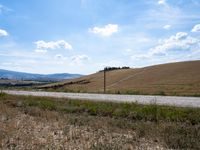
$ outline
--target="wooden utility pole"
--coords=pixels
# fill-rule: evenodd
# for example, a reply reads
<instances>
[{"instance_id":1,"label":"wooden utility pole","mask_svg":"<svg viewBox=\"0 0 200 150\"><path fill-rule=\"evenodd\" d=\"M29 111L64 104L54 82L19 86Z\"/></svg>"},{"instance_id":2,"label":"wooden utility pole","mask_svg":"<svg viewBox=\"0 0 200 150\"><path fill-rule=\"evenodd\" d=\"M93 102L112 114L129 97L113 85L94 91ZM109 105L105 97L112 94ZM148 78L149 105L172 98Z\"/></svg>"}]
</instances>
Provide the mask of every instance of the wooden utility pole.
<instances>
[{"instance_id":1,"label":"wooden utility pole","mask_svg":"<svg viewBox=\"0 0 200 150\"><path fill-rule=\"evenodd\" d=\"M106 68L104 68L104 93L106 93Z\"/></svg>"}]
</instances>

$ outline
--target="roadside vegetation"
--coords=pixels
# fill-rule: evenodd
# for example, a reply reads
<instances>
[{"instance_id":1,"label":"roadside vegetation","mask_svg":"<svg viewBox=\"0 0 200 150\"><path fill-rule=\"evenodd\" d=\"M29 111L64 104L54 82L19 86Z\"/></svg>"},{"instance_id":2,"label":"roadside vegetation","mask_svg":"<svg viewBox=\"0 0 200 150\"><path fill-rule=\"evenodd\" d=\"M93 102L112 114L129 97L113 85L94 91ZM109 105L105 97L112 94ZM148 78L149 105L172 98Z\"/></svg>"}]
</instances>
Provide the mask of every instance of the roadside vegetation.
<instances>
[{"instance_id":1,"label":"roadside vegetation","mask_svg":"<svg viewBox=\"0 0 200 150\"><path fill-rule=\"evenodd\" d=\"M0 93L0 102L1 108L0 119L1 119L4 113L7 119L0 120L0 127L4 122L8 124L12 117L8 112L13 110L13 109L19 113L27 115L30 117L35 117L40 118L41 124L45 119L49 123L62 123L62 129L60 129L64 136L73 136L73 138L67 142L77 142L82 140L82 142L86 140L81 136L69 135L72 126L76 128L77 132L81 132L82 128L85 127L92 130L91 136L88 140L89 142L92 138L94 142L88 143L88 149L141 149L148 149L148 147L155 149L200 149L200 108L183 108L164 106L158 106L153 103L150 105L142 105L135 103L121 103L103 102L81 101L82 100L59 99L44 97L22 96L14 96ZM15 132L11 133L8 129L7 133L6 131L0 132L0 139L2 148L8 146L4 139L14 136ZM99 141L94 137L103 138ZM70 126L70 129L66 129L66 126ZM142 144L146 143L146 147ZM17 148L17 143L14 144ZM39 148L44 148L44 145ZM117 135L116 138L112 136ZM118 142L114 141L118 139ZM53 145L49 147L53 148ZM107 132L103 134L102 132ZM65 143L60 144L64 145Z\"/></svg>"}]
</instances>

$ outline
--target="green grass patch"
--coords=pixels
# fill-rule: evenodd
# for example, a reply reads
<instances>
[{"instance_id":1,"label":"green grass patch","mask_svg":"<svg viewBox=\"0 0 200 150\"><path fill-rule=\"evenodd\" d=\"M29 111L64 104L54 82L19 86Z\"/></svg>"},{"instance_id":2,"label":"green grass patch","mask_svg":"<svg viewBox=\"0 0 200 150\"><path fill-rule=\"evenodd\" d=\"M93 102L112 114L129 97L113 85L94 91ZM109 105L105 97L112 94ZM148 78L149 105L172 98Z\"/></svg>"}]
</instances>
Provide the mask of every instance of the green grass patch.
<instances>
[{"instance_id":1,"label":"green grass patch","mask_svg":"<svg viewBox=\"0 0 200 150\"><path fill-rule=\"evenodd\" d=\"M107 116L117 118L127 118L133 120L140 120L157 122L160 121L186 122L193 124L197 124L200 123L200 109L198 108L183 108L168 106L159 106L154 104L148 105L143 105L135 103L122 103L104 102L100 102L77 100L63 99L44 97L22 96L13 96L5 94L2 95L4 96L0 96L0 99L4 99L4 101L9 101L12 103L17 103L17 101L22 101L24 107L37 107L48 110L53 110L60 111L68 113L77 113L81 114L82 113L90 115L101 116Z\"/></svg>"},{"instance_id":2,"label":"green grass patch","mask_svg":"<svg viewBox=\"0 0 200 150\"><path fill-rule=\"evenodd\" d=\"M7 94L1 91L0 94L0 98L7 96L5 95Z\"/></svg>"},{"instance_id":3,"label":"green grass patch","mask_svg":"<svg viewBox=\"0 0 200 150\"><path fill-rule=\"evenodd\" d=\"M48 110L56 110L57 108L56 109L57 105L56 102L51 99L52 98L39 97L35 98L37 97L27 96L29 97L25 98L23 102L24 106L37 107Z\"/></svg>"}]
</instances>

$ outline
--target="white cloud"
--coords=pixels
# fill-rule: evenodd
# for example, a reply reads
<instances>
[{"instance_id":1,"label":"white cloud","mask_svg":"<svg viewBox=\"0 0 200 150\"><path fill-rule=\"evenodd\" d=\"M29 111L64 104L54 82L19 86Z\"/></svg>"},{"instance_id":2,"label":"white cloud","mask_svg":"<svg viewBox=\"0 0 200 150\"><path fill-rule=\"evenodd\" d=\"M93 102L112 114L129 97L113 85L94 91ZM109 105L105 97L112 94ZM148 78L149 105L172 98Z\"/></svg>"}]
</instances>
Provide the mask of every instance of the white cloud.
<instances>
[{"instance_id":1,"label":"white cloud","mask_svg":"<svg viewBox=\"0 0 200 150\"><path fill-rule=\"evenodd\" d=\"M98 34L102 36L110 36L114 33L118 32L118 25L116 24L109 24L103 27L95 27L91 29L89 29L90 32L96 34Z\"/></svg>"},{"instance_id":2,"label":"white cloud","mask_svg":"<svg viewBox=\"0 0 200 150\"><path fill-rule=\"evenodd\" d=\"M37 49L61 49L59 48L70 49L68 50L72 49L72 47L69 43L64 40L54 41L46 42L42 40L40 41L35 42L35 43L37 47Z\"/></svg>"},{"instance_id":3,"label":"white cloud","mask_svg":"<svg viewBox=\"0 0 200 150\"><path fill-rule=\"evenodd\" d=\"M65 60L68 59L61 54L57 54L56 56L55 54L55 59Z\"/></svg>"},{"instance_id":4,"label":"white cloud","mask_svg":"<svg viewBox=\"0 0 200 150\"><path fill-rule=\"evenodd\" d=\"M183 50L190 50L195 47L199 47L200 45L200 40L196 38L189 36L187 33L183 32L178 32L177 34L170 37L169 38L162 41L160 42L162 43L154 48L150 49L150 53L151 55L155 55L166 54L166 52L170 50L175 51L180 50L178 51Z\"/></svg>"},{"instance_id":5,"label":"white cloud","mask_svg":"<svg viewBox=\"0 0 200 150\"><path fill-rule=\"evenodd\" d=\"M145 59L143 60L148 59L151 57L151 54L149 53L145 54L136 54L131 56L131 59L134 60L140 60Z\"/></svg>"},{"instance_id":6,"label":"white cloud","mask_svg":"<svg viewBox=\"0 0 200 150\"><path fill-rule=\"evenodd\" d=\"M161 5L162 5L166 4L166 0L158 0L158 4Z\"/></svg>"},{"instance_id":7,"label":"white cloud","mask_svg":"<svg viewBox=\"0 0 200 150\"><path fill-rule=\"evenodd\" d=\"M71 59L73 63L80 64L84 62L84 61L88 61L90 58L86 55L75 55L77 56L72 56Z\"/></svg>"},{"instance_id":8,"label":"white cloud","mask_svg":"<svg viewBox=\"0 0 200 150\"><path fill-rule=\"evenodd\" d=\"M86 3L88 1L86 0L80 0L80 1L82 5Z\"/></svg>"},{"instance_id":9,"label":"white cloud","mask_svg":"<svg viewBox=\"0 0 200 150\"><path fill-rule=\"evenodd\" d=\"M171 29L171 25L167 25L163 26L163 28L167 30Z\"/></svg>"},{"instance_id":10,"label":"white cloud","mask_svg":"<svg viewBox=\"0 0 200 150\"><path fill-rule=\"evenodd\" d=\"M200 24L196 24L198 25L195 25L191 31L192 32L200 32Z\"/></svg>"},{"instance_id":11,"label":"white cloud","mask_svg":"<svg viewBox=\"0 0 200 150\"><path fill-rule=\"evenodd\" d=\"M151 48L148 52L144 53L135 54L131 56L131 59L134 60L138 61L145 60L154 60L158 55L159 60L166 58L170 58L169 59L177 57L179 55L187 54L184 56L184 59L190 56L188 54L199 54L200 44L200 39L193 37L184 32L179 32L174 35L166 39L162 40L160 40L158 45L153 48ZM182 51L183 53L180 52ZM167 54L167 57L166 56Z\"/></svg>"},{"instance_id":12,"label":"white cloud","mask_svg":"<svg viewBox=\"0 0 200 150\"><path fill-rule=\"evenodd\" d=\"M132 49L127 49L124 51L128 53L132 52Z\"/></svg>"},{"instance_id":13,"label":"white cloud","mask_svg":"<svg viewBox=\"0 0 200 150\"><path fill-rule=\"evenodd\" d=\"M11 9L10 9L5 6L0 4L0 14L2 14L2 13L7 11L11 11Z\"/></svg>"},{"instance_id":14,"label":"white cloud","mask_svg":"<svg viewBox=\"0 0 200 150\"><path fill-rule=\"evenodd\" d=\"M62 58L64 57L60 54L58 54L54 57L57 58Z\"/></svg>"},{"instance_id":15,"label":"white cloud","mask_svg":"<svg viewBox=\"0 0 200 150\"><path fill-rule=\"evenodd\" d=\"M0 37L3 36L8 36L8 32L6 30L0 29Z\"/></svg>"},{"instance_id":16,"label":"white cloud","mask_svg":"<svg viewBox=\"0 0 200 150\"><path fill-rule=\"evenodd\" d=\"M47 50L43 49L36 49L35 52L38 53L43 53L43 54L47 53Z\"/></svg>"},{"instance_id":17,"label":"white cloud","mask_svg":"<svg viewBox=\"0 0 200 150\"><path fill-rule=\"evenodd\" d=\"M176 40L180 40L185 38L189 35L185 32L178 32L175 36L171 36L169 39L169 41L173 40L171 41ZM168 41L168 40L167 39L167 41Z\"/></svg>"},{"instance_id":18,"label":"white cloud","mask_svg":"<svg viewBox=\"0 0 200 150\"><path fill-rule=\"evenodd\" d=\"M0 14L1 14L4 8L4 6L0 4Z\"/></svg>"}]
</instances>

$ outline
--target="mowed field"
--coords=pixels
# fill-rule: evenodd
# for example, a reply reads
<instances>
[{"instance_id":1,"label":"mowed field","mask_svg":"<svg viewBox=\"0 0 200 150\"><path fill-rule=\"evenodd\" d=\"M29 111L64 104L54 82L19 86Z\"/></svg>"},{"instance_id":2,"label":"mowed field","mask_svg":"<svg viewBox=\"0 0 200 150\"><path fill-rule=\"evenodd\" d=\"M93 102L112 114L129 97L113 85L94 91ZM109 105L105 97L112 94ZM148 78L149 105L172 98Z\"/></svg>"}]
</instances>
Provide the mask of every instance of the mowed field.
<instances>
[{"instance_id":1,"label":"mowed field","mask_svg":"<svg viewBox=\"0 0 200 150\"><path fill-rule=\"evenodd\" d=\"M180 62L174 63L164 64L147 67L134 69L125 69L109 71L106 72L106 81L107 93L130 94L146 94L161 95L165 95L200 96L200 60L196 61ZM65 80L67 81L41 86L40 88L47 90L53 91L72 92L82 92L103 93L103 83L104 79L103 72L99 72L94 74L93 74L79 78L70 80Z\"/></svg>"}]
</instances>

